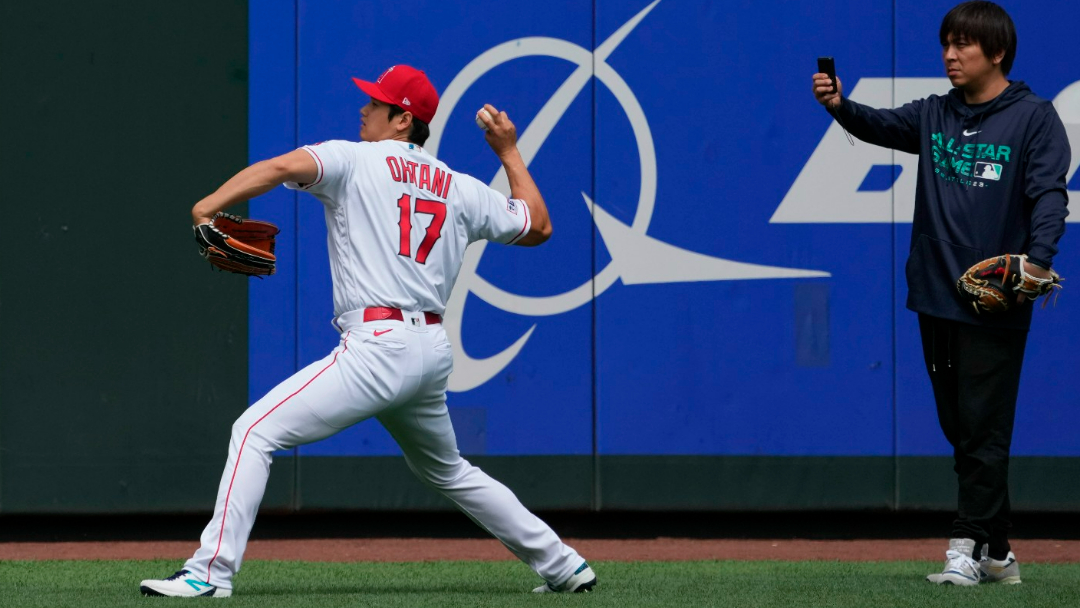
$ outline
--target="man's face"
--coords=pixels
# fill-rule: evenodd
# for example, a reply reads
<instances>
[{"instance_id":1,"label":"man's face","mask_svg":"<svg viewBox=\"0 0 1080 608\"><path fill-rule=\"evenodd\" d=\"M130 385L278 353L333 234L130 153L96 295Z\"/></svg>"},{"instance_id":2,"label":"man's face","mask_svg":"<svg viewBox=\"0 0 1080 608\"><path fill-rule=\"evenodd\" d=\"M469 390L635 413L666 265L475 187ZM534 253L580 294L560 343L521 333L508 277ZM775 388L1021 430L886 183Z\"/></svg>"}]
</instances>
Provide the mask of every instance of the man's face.
<instances>
[{"instance_id":1,"label":"man's face","mask_svg":"<svg viewBox=\"0 0 1080 608\"><path fill-rule=\"evenodd\" d=\"M978 42L968 40L966 37L950 34L946 45L943 46L943 59L948 78L954 87L976 89L989 80L999 68L1001 57L997 58L997 64L986 56Z\"/></svg>"},{"instance_id":2,"label":"man's face","mask_svg":"<svg viewBox=\"0 0 1080 608\"><path fill-rule=\"evenodd\" d=\"M360 139L367 142L375 142L392 138L396 131L392 126L389 117L389 105L372 98L360 111L361 118Z\"/></svg>"}]
</instances>

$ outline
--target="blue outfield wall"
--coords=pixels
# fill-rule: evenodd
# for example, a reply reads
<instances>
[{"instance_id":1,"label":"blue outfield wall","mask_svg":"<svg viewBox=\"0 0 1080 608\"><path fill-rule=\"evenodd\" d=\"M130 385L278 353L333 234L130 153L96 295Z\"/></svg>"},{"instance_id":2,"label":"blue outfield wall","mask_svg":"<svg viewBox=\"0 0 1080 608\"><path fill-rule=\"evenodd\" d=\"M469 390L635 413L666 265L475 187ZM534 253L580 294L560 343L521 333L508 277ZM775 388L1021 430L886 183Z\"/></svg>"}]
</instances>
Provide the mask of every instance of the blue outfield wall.
<instances>
[{"instance_id":1,"label":"blue outfield wall","mask_svg":"<svg viewBox=\"0 0 1080 608\"><path fill-rule=\"evenodd\" d=\"M950 88L942 68L937 28L953 0L723 3L682 0L508 3L479 0L467 4L420 0L409 7L340 1L262 0L250 5L250 160L255 161L324 139L358 139L358 109L367 101L350 77L374 78L392 63L424 68L443 98L428 147L452 167L488 181L500 166L473 123L473 114L485 101L507 111L518 126L522 151L550 207L555 237L539 249L472 246L445 319L456 350L449 405L464 453L487 456L596 456L922 457L952 454L939 429L921 357L915 314L905 309L904 267L911 228L915 157L848 141L809 93L817 55L833 55L848 96L872 105L893 106ZM251 203L250 214L282 223L279 275L250 285L250 389L252 402L297 368L322 356L336 344L322 209L313 197L280 189ZM1013 454L1043 457L1080 457L1079 375L1080 303L1067 284L1058 306L1036 311L1023 378L1025 396L1018 408ZM1080 6L1072 2L1003 2L1019 28L1019 52L1012 75L1057 104L1075 149L1080 149L1080 68L1068 61ZM389 456L399 452L382 428L370 421L296 452L306 456ZM1080 248L1069 230L1055 265L1066 278L1080 274ZM1070 164L1071 195L1080 195L1079 150Z\"/></svg>"}]
</instances>

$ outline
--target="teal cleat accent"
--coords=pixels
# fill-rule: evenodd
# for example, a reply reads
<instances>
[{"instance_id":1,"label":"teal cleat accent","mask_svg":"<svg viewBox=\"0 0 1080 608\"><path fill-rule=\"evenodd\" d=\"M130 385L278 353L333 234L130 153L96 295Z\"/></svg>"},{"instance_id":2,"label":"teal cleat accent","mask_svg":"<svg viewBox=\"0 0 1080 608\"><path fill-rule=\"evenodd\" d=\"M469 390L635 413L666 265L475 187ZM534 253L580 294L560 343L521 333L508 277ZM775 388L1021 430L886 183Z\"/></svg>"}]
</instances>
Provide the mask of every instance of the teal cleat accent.
<instances>
[{"instance_id":1,"label":"teal cleat accent","mask_svg":"<svg viewBox=\"0 0 1080 608\"><path fill-rule=\"evenodd\" d=\"M197 578L187 570L182 570L164 579L150 579L142 581L139 589L144 596L189 597L229 597L232 593L230 589L223 589Z\"/></svg>"}]
</instances>

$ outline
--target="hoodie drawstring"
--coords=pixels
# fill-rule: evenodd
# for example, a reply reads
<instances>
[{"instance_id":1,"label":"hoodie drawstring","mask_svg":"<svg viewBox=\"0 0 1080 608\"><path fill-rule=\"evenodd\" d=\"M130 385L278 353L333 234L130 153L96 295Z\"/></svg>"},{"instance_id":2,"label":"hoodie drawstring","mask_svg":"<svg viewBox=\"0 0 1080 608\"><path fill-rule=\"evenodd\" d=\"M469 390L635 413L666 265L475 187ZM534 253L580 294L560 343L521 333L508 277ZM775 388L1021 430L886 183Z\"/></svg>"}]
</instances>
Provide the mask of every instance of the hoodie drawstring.
<instances>
[{"instance_id":1,"label":"hoodie drawstring","mask_svg":"<svg viewBox=\"0 0 1080 608\"><path fill-rule=\"evenodd\" d=\"M978 160L979 138L978 136L981 132L981 126L986 112L980 112L978 116L979 120L976 126L976 136L974 142L974 147L973 160L977 162Z\"/></svg>"}]
</instances>

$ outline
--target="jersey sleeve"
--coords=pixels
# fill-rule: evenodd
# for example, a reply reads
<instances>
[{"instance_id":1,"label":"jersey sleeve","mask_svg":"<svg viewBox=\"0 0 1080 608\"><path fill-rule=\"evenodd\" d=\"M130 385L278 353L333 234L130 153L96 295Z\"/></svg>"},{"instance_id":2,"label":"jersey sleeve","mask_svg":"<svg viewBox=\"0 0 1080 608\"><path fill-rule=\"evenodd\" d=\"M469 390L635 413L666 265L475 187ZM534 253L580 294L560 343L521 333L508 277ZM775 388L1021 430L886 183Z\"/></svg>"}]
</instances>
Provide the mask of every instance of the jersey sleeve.
<instances>
[{"instance_id":1,"label":"jersey sleeve","mask_svg":"<svg viewBox=\"0 0 1080 608\"><path fill-rule=\"evenodd\" d=\"M295 182L285 182L285 187L290 189L308 191L314 193L325 193L334 189L351 173L352 156L349 152L349 142L333 140L311 145L306 145L300 148L311 155L317 166L317 177L309 184L299 184Z\"/></svg>"},{"instance_id":2,"label":"jersey sleeve","mask_svg":"<svg viewBox=\"0 0 1080 608\"><path fill-rule=\"evenodd\" d=\"M466 211L465 218L470 241L485 240L506 244L514 244L521 240L529 231L532 221L528 206L524 200L510 198L470 177L470 192L466 193L465 202Z\"/></svg>"}]
</instances>

